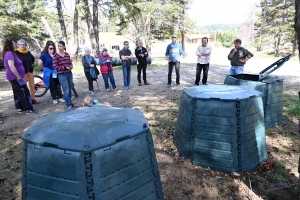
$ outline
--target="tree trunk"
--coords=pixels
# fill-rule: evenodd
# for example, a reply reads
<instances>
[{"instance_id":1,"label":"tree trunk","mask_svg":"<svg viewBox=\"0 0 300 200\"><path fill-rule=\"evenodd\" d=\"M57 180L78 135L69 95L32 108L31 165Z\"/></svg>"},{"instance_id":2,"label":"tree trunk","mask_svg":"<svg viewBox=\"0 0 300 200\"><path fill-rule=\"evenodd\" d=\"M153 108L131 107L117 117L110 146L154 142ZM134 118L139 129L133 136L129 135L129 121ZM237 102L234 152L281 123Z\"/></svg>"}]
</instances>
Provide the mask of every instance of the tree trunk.
<instances>
[{"instance_id":1,"label":"tree trunk","mask_svg":"<svg viewBox=\"0 0 300 200\"><path fill-rule=\"evenodd\" d=\"M73 24L73 28L74 40L75 47L76 49L75 54L76 58L78 56L79 46L78 30L78 8L76 6L79 4L80 0L76 0L75 3L74 19Z\"/></svg>"},{"instance_id":2,"label":"tree trunk","mask_svg":"<svg viewBox=\"0 0 300 200\"><path fill-rule=\"evenodd\" d=\"M89 35L93 51L93 55L96 56L97 56L95 49L96 51L96 42L95 33L93 27L91 16L90 10L89 9L88 0L84 0L82 1L84 5L85 19L87 24L88 30Z\"/></svg>"},{"instance_id":3,"label":"tree trunk","mask_svg":"<svg viewBox=\"0 0 300 200\"><path fill-rule=\"evenodd\" d=\"M66 43L66 47L68 51L68 45L67 34L66 27L64 21L63 12L62 7L61 0L56 0L57 4L57 9L59 20L60 25L62 34L62 40Z\"/></svg>"},{"instance_id":4,"label":"tree trunk","mask_svg":"<svg viewBox=\"0 0 300 200\"><path fill-rule=\"evenodd\" d=\"M257 47L257 51L261 51L262 50L261 46L262 38L263 30L265 23L266 19L266 15L267 5L266 0L264 0L264 15L263 20L261 26L259 39Z\"/></svg>"},{"instance_id":5,"label":"tree trunk","mask_svg":"<svg viewBox=\"0 0 300 200\"><path fill-rule=\"evenodd\" d=\"M298 44L298 57L300 61L300 0L295 0L295 26L296 36ZM298 199L300 200L300 177L298 181L298 186L297 190L298 194ZM300 159L299 157L298 173L300 174Z\"/></svg>"},{"instance_id":6,"label":"tree trunk","mask_svg":"<svg viewBox=\"0 0 300 200\"><path fill-rule=\"evenodd\" d=\"M185 49L185 35L184 31L181 31L181 35L182 45L181 43L184 54L186 54Z\"/></svg>"},{"instance_id":7,"label":"tree trunk","mask_svg":"<svg viewBox=\"0 0 300 200\"><path fill-rule=\"evenodd\" d=\"M95 35L96 45L96 54L98 55L100 54L99 37L99 31L98 14L98 6L99 0L93 0L93 26Z\"/></svg>"},{"instance_id":8,"label":"tree trunk","mask_svg":"<svg viewBox=\"0 0 300 200\"><path fill-rule=\"evenodd\" d=\"M148 16L148 18L146 22L147 23L146 28L146 42L145 40L147 51L148 51L148 55L151 56L152 47L151 34L151 16Z\"/></svg>"},{"instance_id":9,"label":"tree trunk","mask_svg":"<svg viewBox=\"0 0 300 200\"><path fill-rule=\"evenodd\" d=\"M300 6L300 0L295 0L295 26L296 36L298 44L298 55L300 61L300 8L299 10ZM299 188L299 194L300 192L300 186Z\"/></svg>"},{"instance_id":10,"label":"tree trunk","mask_svg":"<svg viewBox=\"0 0 300 200\"><path fill-rule=\"evenodd\" d=\"M274 56L277 57L279 56L279 47L281 38L277 33L278 36L277 37L275 36L274 51Z\"/></svg>"},{"instance_id":11,"label":"tree trunk","mask_svg":"<svg viewBox=\"0 0 300 200\"><path fill-rule=\"evenodd\" d=\"M293 45L292 50L292 54L295 55L295 53L297 45L297 36L295 33L295 36L292 42Z\"/></svg>"}]
</instances>

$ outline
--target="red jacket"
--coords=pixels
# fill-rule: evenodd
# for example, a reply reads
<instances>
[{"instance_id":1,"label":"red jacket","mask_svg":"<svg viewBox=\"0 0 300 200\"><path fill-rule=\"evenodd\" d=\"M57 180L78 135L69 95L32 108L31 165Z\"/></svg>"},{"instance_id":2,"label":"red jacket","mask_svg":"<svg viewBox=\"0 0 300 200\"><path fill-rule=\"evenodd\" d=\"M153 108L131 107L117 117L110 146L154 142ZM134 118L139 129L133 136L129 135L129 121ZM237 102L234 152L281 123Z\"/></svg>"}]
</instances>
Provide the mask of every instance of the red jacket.
<instances>
[{"instance_id":1,"label":"red jacket","mask_svg":"<svg viewBox=\"0 0 300 200\"><path fill-rule=\"evenodd\" d=\"M102 74L108 74L108 66L107 64L103 65L101 65L101 60L103 64L104 63L108 60L110 60L112 62L110 57L107 53L107 56L106 56L104 57L102 53L99 55L100 66L100 70ZM110 68L111 66L111 72L113 72L113 68L111 63ZM106 57L107 57L107 59L105 58Z\"/></svg>"}]
</instances>

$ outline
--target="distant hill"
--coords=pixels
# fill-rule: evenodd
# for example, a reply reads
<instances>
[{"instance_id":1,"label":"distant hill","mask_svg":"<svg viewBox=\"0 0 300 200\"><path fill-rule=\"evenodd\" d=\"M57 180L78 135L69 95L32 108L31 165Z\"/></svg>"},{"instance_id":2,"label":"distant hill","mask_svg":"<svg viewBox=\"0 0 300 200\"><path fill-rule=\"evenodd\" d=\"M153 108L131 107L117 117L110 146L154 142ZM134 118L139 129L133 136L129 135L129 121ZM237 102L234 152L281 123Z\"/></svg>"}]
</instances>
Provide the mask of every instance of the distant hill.
<instances>
[{"instance_id":1,"label":"distant hill","mask_svg":"<svg viewBox=\"0 0 300 200\"><path fill-rule=\"evenodd\" d=\"M220 31L224 31L236 29L241 25L239 24L213 24L204 26L199 26L195 29L200 32L205 32Z\"/></svg>"}]
</instances>

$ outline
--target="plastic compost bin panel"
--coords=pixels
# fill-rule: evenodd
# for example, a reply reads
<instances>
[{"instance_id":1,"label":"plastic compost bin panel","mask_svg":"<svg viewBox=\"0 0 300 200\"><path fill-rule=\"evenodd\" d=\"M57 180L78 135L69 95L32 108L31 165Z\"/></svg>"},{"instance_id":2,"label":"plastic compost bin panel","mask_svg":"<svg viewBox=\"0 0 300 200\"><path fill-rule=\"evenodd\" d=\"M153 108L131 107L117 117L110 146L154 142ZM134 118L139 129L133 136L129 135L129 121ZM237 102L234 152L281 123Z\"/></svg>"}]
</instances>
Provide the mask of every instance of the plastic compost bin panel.
<instances>
[{"instance_id":1,"label":"plastic compost bin panel","mask_svg":"<svg viewBox=\"0 0 300 200\"><path fill-rule=\"evenodd\" d=\"M22 138L24 141L23 162L22 195L22 199L64 199L68 200L77 199L163 199L163 195L153 143L152 136L147 121L139 109L118 108L98 105L91 108L85 107L47 115L42 117L25 132Z\"/></svg>"},{"instance_id":2,"label":"plastic compost bin panel","mask_svg":"<svg viewBox=\"0 0 300 200\"><path fill-rule=\"evenodd\" d=\"M231 85L238 85L257 90L263 93L264 110L265 116L265 127L268 128L276 126L282 124L283 100L283 79L277 77L267 76L263 80L259 81L259 75L247 74L240 74L236 75L227 75L225 79L224 84Z\"/></svg>"},{"instance_id":3,"label":"plastic compost bin panel","mask_svg":"<svg viewBox=\"0 0 300 200\"><path fill-rule=\"evenodd\" d=\"M175 131L176 133L174 137L174 143L177 147L179 153L185 157L189 157L189 152L191 147L190 144L192 142L190 136L191 138L191 132L192 114L194 102L194 99L183 93L181 97L179 108L179 111L176 124ZM190 142L185 142L188 141Z\"/></svg>"},{"instance_id":4,"label":"plastic compost bin panel","mask_svg":"<svg viewBox=\"0 0 300 200\"><path fill-rule=\"evenodd\" d=\"M190 126L190 129L186 128L187 133L182 133L182 130L176 129L174 138L174 142L179 151L181 147L176 141L179 135L185 134L190 136L181 139L181 143L185 142L190 148L188 157L193 164L218 170L225 171L249 171L265 160L267 155L265 139L264 114L263 109L262 93L257 91L238 86L218 85L211 85L207 86L184 89L181 99L180 106L176 127L181 126L183 114L179 112L185 108L189 111L183 113L190 120L186 127ZM188 102L183 100L189 99Z\"/></svg>"}]
</instances>

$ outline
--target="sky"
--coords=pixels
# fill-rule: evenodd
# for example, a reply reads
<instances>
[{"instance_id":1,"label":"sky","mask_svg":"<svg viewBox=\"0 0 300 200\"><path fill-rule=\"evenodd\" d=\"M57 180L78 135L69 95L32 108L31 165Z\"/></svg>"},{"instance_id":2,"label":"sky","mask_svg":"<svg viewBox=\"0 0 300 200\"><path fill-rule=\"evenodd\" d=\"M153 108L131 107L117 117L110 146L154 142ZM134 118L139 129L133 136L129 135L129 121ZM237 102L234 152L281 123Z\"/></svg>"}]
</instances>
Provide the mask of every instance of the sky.
<instances>
[{"instance_id":1,"label":"sky","mask_svg":"<svg viewBox=\"0 0 300 200\"><path fill-rule=\"evenodd\" d=\"M260 0L194 0L188 13L191 19L195 20L198 26L203 26L211 24L234 24L243 22L248 18L250 11L254 7L255 3L259 4Z\"/></svg>"}]
</instances>

